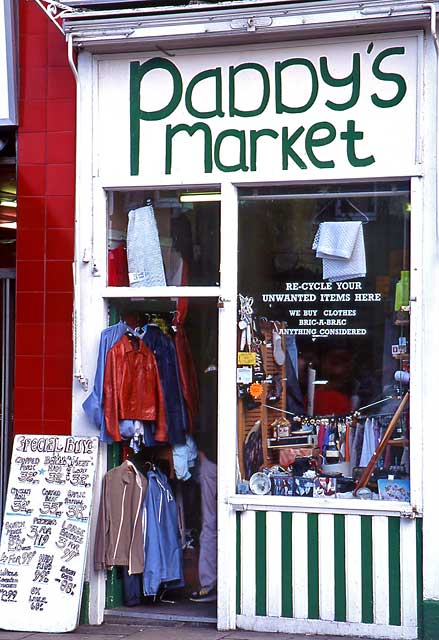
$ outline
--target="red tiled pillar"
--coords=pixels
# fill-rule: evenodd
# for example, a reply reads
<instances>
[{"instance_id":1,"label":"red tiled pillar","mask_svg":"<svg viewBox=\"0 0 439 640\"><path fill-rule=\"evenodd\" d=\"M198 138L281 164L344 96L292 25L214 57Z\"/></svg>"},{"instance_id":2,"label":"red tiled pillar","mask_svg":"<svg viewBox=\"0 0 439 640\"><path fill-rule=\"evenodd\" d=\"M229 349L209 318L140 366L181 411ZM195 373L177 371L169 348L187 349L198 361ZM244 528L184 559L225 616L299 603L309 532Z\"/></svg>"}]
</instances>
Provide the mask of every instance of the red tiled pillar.
<instances>
[{"instance_id":1,"label":"red tiled pillar","mask_svg":"<svg viewBox=\"0 0 439 640\"><path fill-rule=\"evenodd\" d=\"M15 433L71 434L72 361L72 328L73 294L72 267L74 240L75 136L76 89L73 75L68 63L66 42L61 33L33 0L19 0L20 14L19 42L20 46L20 101L17 161L18 170L17 247L17 293L15 403Z\"/></svg>"}]
</instances>

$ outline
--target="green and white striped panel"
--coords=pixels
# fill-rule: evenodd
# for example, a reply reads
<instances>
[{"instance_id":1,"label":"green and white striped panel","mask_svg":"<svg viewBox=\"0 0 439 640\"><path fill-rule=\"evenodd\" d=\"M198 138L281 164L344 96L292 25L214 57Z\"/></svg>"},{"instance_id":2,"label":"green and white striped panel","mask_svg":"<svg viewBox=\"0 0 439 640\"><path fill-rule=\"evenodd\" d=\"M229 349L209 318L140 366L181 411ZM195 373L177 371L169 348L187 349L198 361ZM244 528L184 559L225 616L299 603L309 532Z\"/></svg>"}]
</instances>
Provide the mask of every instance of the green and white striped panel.
<instances>
[{"instance_id":1,"label":"green and white striped panel","mask_svg":"<svg viewBox=\"0 0 439 640\"><path fill-rule=\"evenodd\" d=\"M299 633L310 632L365 636L381 638L417 638L418 608L422 602L422 522L385 516L314 514L283 512L246 511L237 515L237 627L248 629L293 632Z\"/></svg>"}]
</instances>

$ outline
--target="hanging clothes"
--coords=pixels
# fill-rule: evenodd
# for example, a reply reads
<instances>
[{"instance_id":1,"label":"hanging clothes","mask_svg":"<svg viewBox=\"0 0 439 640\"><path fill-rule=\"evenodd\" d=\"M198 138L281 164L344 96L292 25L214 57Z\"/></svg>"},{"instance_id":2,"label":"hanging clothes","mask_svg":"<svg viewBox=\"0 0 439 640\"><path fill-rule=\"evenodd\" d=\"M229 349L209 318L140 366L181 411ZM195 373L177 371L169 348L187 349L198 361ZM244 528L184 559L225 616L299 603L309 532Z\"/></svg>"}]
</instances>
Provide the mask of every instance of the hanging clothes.
<instances>
[{"instance_id":1,"label":"hanging clothes","mask_svg":"<svg viewBox=\"0 0 439 640\"><path fill-rule=\"evenodd\" d=\"M112 347L116 344L129 328L125 322L121 321L120 322L103 330L101 334L93 390L82 405L84 411L89 419L100 431L100 439L105 442L109 443L113 442L111 436L107 433L106 429L103 406L104 373L107 354Z\"/></svg>"},{"instance_id":2,"label":"hanging clothes","mask_svg":"<svg viewBox=\"0 0 439 640\"><path fill-rule=\"evenodd\" d=\"M96 570L104 570L116 566L127 566L129 574L142 573L144 567L142 514L147 485L147 480L130 461L126 461L119 466L107 472L104 478L95 539L94 562Z\"/></svg>"},{"instance_id":3,"label":"hanging clothes","mask_svg":"<svg viewBox=\"0 0 439 640\"><path fill-rule=\"evenodd\" d=\"M323 259L323 279L332 282L366 277L366 262L363 229L362 222L353 221L335 222L321 222L314 240L312 249L316 251L316 257Z\"/></svg>"},{"instance_id":4,"label":"hanging clothes","mask_svg":"<svg viewBox=\"0 0 439 640\"><path fill-rule=\"evenodd\" d=\"M181 384L181 388L186 405L189 428L193 434L195 423L195 419L198 414L199 408L199 391L197 374L189 342L182 322L178 322L175 326L176 330L175 341L175 346L177 358L178 368Z\"/></svg>"},{"instance_id":5,"label":"hanging clothes","mask_svg":"<svg viewBox=\"0 0 439 640\"><path fill-rule=\"evenodd\" d=\"M173 456L173 464L176 478L185 482L192 476L191 471L195 467L198 457L198 450L194 440L190 435L187 435L185 445L178 444L173 446L172 452Z\"/></svg>"},{"instance_id":6,"label":"hanging clothes","mask_svg":"<svg viewBox=\"0 0 439 640\"><path fill-rule=\"evenodd\" d=\"M164 394L166 409L166 419L168 436L168 440L171 445L184 445L186 442L186 433L188 426L188 422L184 398L182 392L178 367L175 347L171 338L163 333L158 326L152 325L148 325L145 332L142 337L143 342L151 349L156 359L161 382Z\"/></svg>"},{"instance_id":7,"label":"hanging clothes","mask_svg":"<svg viewBox=\"0 0 439 640\"><path fill-rule=\"evenodd\" d=\"M148 486L144 503L146 518L146 525L144 551L143 589L146 596L157 595L160 585L178 587L183 586L183 561L181 543L179 533L176 503L167 479L161 471L158 470L147 472Z\"/></svg>"},{"instance_id":8,"label":"hanging clothes","mask_svg":"<svg viewBox=\"0 0 439 640\"><path fill-rule=\"evenodd\" d=\"M125 244L121 242L113 249L109 250L108 255L108 286L129 286L128 268Z\"/></svg>"},{"instance_id":9,"label":"hanging clothes","mask_svg":"<svg viewBox=\"0 0 439 640\"><path fill-rule=\"evenodd\" d=\"M104 378L104 413L107 432L116 441L121 441L121 436L119 426L119 419L130 419L146 421L155 421L156 425L154 437L158 442L167 442L166 412L164 397L156 360L151 350L138 337L136 346L131 343L126 334L121 339L109 350L106 362Z\"/></svg>"},{"instance_id":10,"label":"hanging clothes","mask_svg":"<svg viewBox=\"0 0 439 640\"><path fill-rule=\"evenodd\" d=\"M165 274L157 226L153 208L150 204L144 207L129 211L128 216L127 241L127 253L130 287L166 286Z\"/></svg>"}]
</instances>

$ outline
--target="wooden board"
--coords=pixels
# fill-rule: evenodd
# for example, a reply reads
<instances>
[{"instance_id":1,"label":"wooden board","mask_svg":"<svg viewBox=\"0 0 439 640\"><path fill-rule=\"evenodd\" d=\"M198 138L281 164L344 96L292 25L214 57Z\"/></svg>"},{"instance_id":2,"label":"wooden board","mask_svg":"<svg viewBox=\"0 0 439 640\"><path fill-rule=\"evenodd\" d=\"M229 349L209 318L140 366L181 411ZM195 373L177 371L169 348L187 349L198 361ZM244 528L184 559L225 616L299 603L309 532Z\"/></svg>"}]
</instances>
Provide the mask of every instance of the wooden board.
<instances>
[{"instance_id":1,"label":"wooden board","mask_svg":"<svg viewBox=\"0 0 439 640\"><path fill-rule=\"evenodd\" d=\"M282 384L282 390L280 401L273 405L273 409L266 407L267 401L271 384L263 382L263 392L262 397L258 399L259 406L249 410L243 400L238 400L238 454L240 470L242 478L245 478L244 452L244 443L247 436L257 420L261 420L261 429L264 464L264 466L270 466L277 463L279 458L278 453L272 450L267 447L267 440L271 423L277 418L284 416L289 417L283 412L286 408L286 365L280 366L274 361L272 343L271 332L264 332L265 338L265 343L260 347L266 375L273 375L276 373L281 376ZM282 348L285 353L286 347L286 343L285 336L282 334Z\"/></svg>"},{"instance_id":2,"label":"wooden board","mask_svg":"<svg viewBox=\"0 0 439 640\"><path fill-rule=\"evenodd\" d=\"M27 435L15 436L0 547L0 627L7 630L49 632L66 632L75 629L78 623L89 530L91 506L99 439L82 437Z\"/></svg>"}]
</instances>

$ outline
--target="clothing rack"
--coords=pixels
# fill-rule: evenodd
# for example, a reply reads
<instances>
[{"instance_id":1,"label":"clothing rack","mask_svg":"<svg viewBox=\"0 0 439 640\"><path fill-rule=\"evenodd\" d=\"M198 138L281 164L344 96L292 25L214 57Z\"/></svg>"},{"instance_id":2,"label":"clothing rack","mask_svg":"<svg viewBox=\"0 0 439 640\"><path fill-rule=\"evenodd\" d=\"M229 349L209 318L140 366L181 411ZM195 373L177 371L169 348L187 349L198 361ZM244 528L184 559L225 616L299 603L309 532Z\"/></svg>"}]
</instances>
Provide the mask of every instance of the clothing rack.
<instances>
[{"instance_id":1,"label":"clothing rack","mask_svg":"<svg viewBox=\"0 0 439 640\"><path fill-rule=\"evenodd\" d=\"M390 440L397 423L409 399L409 392L406 392L392 418L384 434L367 466L364 470L353 493L355 497L359 489L365 486L368 482L384 450Z\"/></svg>"}]
</instances>

